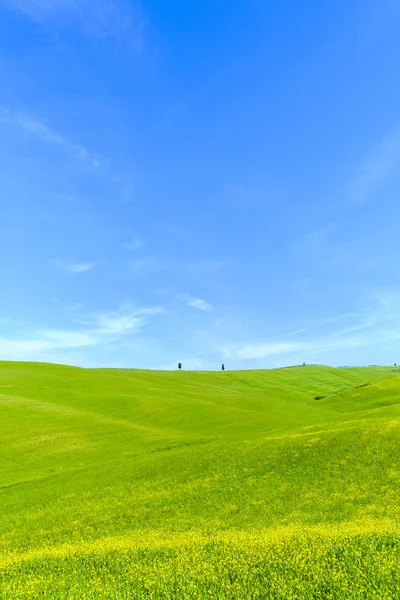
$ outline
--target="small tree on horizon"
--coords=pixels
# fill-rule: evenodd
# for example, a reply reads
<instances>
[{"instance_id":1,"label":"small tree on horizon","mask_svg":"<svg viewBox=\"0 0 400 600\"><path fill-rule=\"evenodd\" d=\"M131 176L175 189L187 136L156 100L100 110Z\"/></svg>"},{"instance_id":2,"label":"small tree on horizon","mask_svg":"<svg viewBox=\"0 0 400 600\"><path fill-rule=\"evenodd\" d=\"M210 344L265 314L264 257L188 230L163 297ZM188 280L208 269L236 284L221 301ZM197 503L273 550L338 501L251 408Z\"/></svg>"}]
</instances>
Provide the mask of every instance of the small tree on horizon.
<instances>
[{"instance_id":1,"label":"small tree on horizon","mask_svg":"<svg viewBox=\"0 0 400 600\"><path fill-rule=\"evenodd\" d=\"M222 365L222 371L226 370L225 369L225 365L223 363Z\"/></svg>"},{"instance_id":2,"label":"small tree on horizon","mask_svg":"<svg viewBox=\"0 0 400 600\"><path fill-rule=\"evenodd\" d=\"M182 364L180 361L178 364L178 369L181 370L182 368Z\"/></svg>"}]
</instances>

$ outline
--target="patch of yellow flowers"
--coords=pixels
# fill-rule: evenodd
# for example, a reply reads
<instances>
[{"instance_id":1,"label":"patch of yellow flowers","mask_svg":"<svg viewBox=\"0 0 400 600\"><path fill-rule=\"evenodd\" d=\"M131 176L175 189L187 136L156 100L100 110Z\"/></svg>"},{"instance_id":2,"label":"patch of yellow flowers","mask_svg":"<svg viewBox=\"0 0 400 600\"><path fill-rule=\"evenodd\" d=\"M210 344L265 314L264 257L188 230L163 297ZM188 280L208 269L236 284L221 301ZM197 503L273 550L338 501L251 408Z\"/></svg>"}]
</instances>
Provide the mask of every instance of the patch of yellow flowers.
<instances>
[{"instance_id":1,"label":"patch of yellow flowers","mask_svg":"<svg viewBox=\"0 0 400 600\"><path fill-rule=\"evenodd\" d=\"M140 532L120 538L110 538L51 548L34 549L23 554L5 553L0 557L0 598L6 600L16 599L33 600L46 598L57 600L102 600L153 599L178 600L267 599L303 600L316 599L365 599L394 600L400 598L400 538L396 524L389 520L363 520L339 525L297 526L255 531L183 532Z\"/></svg>"}]
</instances>

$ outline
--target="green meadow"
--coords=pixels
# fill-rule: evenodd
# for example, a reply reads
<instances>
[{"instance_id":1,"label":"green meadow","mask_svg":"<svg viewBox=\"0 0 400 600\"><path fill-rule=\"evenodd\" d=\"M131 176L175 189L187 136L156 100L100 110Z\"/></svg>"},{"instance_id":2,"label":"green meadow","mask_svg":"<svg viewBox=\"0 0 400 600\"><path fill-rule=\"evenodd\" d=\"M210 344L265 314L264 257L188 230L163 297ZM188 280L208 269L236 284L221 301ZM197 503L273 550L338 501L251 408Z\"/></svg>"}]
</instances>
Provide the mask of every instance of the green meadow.
<instances>
[{"instance_id":1,"label":"green meadow","mask_svg":"<svg viewBox=\"0 0 400 600\"><path fill-rule=\"evenodd\" d=\"M306 599L400 598L400 370L395 367L341 368L304 366L269 371L171 372L96 369L92 370L46 364L0 362L0 599L40 599L220 599L277 598Z\"/></svg>"}]
</instances>

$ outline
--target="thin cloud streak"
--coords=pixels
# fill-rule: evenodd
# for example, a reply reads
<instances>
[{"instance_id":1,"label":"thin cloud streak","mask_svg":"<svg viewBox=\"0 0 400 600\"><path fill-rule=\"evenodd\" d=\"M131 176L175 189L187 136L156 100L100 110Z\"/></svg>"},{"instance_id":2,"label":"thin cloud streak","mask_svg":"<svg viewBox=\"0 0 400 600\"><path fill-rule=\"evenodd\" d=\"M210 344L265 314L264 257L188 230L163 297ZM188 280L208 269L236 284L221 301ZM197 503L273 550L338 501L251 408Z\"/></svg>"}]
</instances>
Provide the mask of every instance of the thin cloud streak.
<instances>
[{"instance_id":1,"label":"thin cloud streak","mask_svg":"<svg viewBox=\"0 0 400 600\"><path fill-rule=\"evenodd\" d=\"M90 167L95 168L100 165L99 158L88 150L83 145L73 143L69 141L57 132L51 129L39 120L23 113L15 112L0 106L0 123L6 124L11 126L16 127L25 132L30 136L44 142L48 142L57 146L77 160L87 163Z\"/></svg>"},{"instance_id":2,"label":"thin cloud streak","mask_svg":"<svg viewBox=\"0 0 400 600\"><path fill-rule=\"evenodd\" d=\"M189 307L197 309L203 312L207 312L208 313L212 311L213 307L209 303L204 300L203 299L190 296L186 296L184 300Z\"/></svg>"},{"instance_id":3,"label":"thin cloud streak","mask_svg":"<svg viewBox=\"0 0 400 600\"><path fill-rule=\"evenodd\" d=\"M400 317L397 309L400 299L400 293L384 292L377 296L374 308L363 314L359 320L346 328L317 338L296 341L280 340L268 340L264 342L258 342L228 346L222 350L224 357L236 360L254 360L283 355L298 355L302 353L315 353L322 355L329 352L369 346L389 342L400 339ZM325 320L325 323L332 323L340 319ZM359 335L351 335L357 331ZM348 313L353 315L358 313Z\"/></svg>"},{"instance_id":4,"label":"thin cloud streak","mask_svg":"<svg viewBox=\"0 0 400 600\"><path fill-rule=\"evenodd\" d=\"M20 12L28 18L38 22L50 23L55 27L64 28L70 24L74 25L85 35L103 38L111 37L120 40L128 40L136 52L141 52L144 47L144 32L146 25L146 19L138 3L131 2L126 0L0 0L0 7Z\"/></svg>"},{"instance_id":5,"label":"thin cloud streak","mask_svg":"<svg viewBox=\"0 0 400 600\"><path fill-rule=\"evenodd\" d=\"M324 338L320 340L316 340L300 342L289 342L285 341L248 344L242 347L235 349L228 348L223 350L224 356L237 360L253 360L282 355L316 352L321 355L333 351L349 349L387 342L400 339L400 329L395 335L388 332L380 336L372 336L348 337L343 339L339 338L334 339L330 338Z\"/></svg>"},{"instance_id":6,"label":"thin cloud streak","mask_svg":"<svg viewBox=\"0 0 400 600\"><path fill-rule=\"evenodd\" d=\"M61 261L53 261L53 265L66 273L71 274L77 274L87 272L93 270L99 263L86 263L68 264Z\"/></svg>"},{"instance_id":7,"label":"thin cloud streak","mask_svg":"<svg viewBox=\"0 0 400 600\"><path fill-rule=\"evenodd\" d=\"M11 338L0 337L0 359L7 360L31 360L35 361L46 360L54 361L59 353L68 350L77 350L97 346L102 346L120 341L125 337L137 334L148 322L151 317L164 313L163 307L149 307L141 308L123 307L117 310L98 313L84 320L75 320L76 324L84 327L79 330L55 330L35 328L31 329Z\"/></svg>"},{"instance_id":8,"label":"thin cloud streak","mask_svg":"<svg viewBox=\"0 0 400 600\"><path fill-rule=\"evenodd\" d=\"M348 194L352 202L360 206L364 204L376 195L384 186L387 180L397 172L400 165L400 130L398 129L388 135L372 149L370 154L355 174L348 187Z\"/></svg>"},{"instance_id":9,"label":"thin cloud streak","mask_svg":"<svg viewBox=\"0 0 400 600\"><path fill-rule=\"evenodd\" d=\"M133 308L134 307L123 307L118 310L99 313L86 320L78 322L93 328L93 332L97 335L116 336L120 336L133 333L146 325L150 317L157 315L163 314L165 311L163 307Z\"/></svg>"},{"instance_id":10,"label":"thin cloud streak","mask_svg":"<svg viewBox=\"0 0 400 600\"><path fill-rule=\"evenodd\" d=\"M68 331L56 331L38 330L20 339L0 338L0 357L4 360L32 360L36 361L46 359L50 353L52 357L57 351L62 350L85 348L92 346L97 343L96 337L88 333L83 333Z\"/></svg>"}]
</instances>

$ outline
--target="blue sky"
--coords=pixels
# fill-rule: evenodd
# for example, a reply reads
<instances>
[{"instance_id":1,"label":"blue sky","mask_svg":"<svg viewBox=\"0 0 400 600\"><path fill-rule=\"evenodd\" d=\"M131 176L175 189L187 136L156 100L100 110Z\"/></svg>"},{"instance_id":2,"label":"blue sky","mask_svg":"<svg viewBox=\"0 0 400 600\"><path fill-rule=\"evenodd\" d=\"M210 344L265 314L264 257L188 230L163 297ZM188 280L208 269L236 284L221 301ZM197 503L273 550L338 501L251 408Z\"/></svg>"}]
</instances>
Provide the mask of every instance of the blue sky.
<instances>
[{"instance_id":1,"label":"blue sky","mask_svg":"<svg viewBox=\"0 0 400 600\"><path fill-rule=\"evenodd\" d=\"M93 0L0 0L0 359L49 361L88 366L174 368L179 360L188 369L256 368L315 362L336 365L400 362L400 281L399 277L400 171L400 82L398 60L400 49L400 9L396 1L340 0L331 3L252 0L223 1Z\"/></svg>"}]
</instances>

